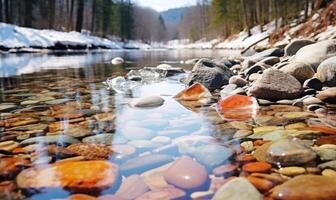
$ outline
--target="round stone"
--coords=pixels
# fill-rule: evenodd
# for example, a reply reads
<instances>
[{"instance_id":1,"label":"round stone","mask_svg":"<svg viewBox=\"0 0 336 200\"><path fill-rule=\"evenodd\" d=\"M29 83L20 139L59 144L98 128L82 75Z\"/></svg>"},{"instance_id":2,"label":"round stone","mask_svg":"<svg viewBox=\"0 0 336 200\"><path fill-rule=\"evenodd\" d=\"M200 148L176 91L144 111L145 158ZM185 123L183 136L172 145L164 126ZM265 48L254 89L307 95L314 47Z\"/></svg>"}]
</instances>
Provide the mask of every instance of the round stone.
<instances>
[{"instance_id":1,"label":"round stone","mask_svg":"<svg viewBox=\"0 0 336 200\"><path fill-rule=\"evenodd\" d=\"M187 189L194 189L199 187L203 185L208 179L208 175L207 171L204 166L203 166L196 161L191 158L187 156L182 156L172 165L167 170L164 175L165 179L168 183L172 184L180 188Z\"/></svg>"}]
</instances>

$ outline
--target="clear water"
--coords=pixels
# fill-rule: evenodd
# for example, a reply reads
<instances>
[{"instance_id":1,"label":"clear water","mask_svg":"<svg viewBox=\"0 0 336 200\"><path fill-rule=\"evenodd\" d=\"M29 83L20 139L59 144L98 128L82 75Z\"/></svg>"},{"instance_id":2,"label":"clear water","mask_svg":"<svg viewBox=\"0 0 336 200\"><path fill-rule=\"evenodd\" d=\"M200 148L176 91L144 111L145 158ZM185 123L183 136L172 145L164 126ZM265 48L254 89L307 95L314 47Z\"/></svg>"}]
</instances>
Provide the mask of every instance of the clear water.
<instances>
[{"instance_id":1,"label":"clear water","mask_svg":"<svg viewBox=\"0 0 336 200\"><path fill-rule=\"evenodd\" d=\"M232 52L207 50L186 50L170 51L117 51L56 54L18 54L0 55L0 71L1 89L0 102L13 102L17 104L30 98L24 95L31 92L33 97L42 92L51 91L58 93L57 99L66 99L83 103L90 103L98 107L102 110L112 110L116 116L115 125L115 141L111 141L111 145L117 143L120 138L125 127L135 126L147 129L154 133L153 137L163 135L168 132L174 132L178 134L166 135L172 139L172 143L183 136L191 136L190 138L196 138L213 140L213 145L224 142L215 139L217 129L210 119L208 111L194 111L187 109L171 97L186 87L178 81L180 76L171 77L159 82L144 85L135 89L132 97L116 94L106 89L102 83L107 78L119 75L124 75L131 69L141 68L147 66L156 66L161 63L169 63L174 66L190 69L192 66L181 63L187 59L205 57L216 58L227 55ZM158 95L164 98L165 102L163 106L151 109L141 109L128 106L128 102L134 98L149 96ZM41 199L63 198L69 195L68 191L61 190L45 190L32 194L31 199ZM135 156L154 152L167 153L177 158L181 155L176 149L160 150L161 145L143 148L139 145ZM110 64L111 59L117 56L121 56L128 62L124 65L117 67ZM7 94L10 89L29 89L26 91ZM110 194L114 192L116 188L111 188L101 193ZM98 134L105 132L97 126L94 131ZM18 106L17 111L30 106ZM80 88L90 92L82 93ZM113 157L110 161L114 162Z\"/></svg>"}]
</instances>

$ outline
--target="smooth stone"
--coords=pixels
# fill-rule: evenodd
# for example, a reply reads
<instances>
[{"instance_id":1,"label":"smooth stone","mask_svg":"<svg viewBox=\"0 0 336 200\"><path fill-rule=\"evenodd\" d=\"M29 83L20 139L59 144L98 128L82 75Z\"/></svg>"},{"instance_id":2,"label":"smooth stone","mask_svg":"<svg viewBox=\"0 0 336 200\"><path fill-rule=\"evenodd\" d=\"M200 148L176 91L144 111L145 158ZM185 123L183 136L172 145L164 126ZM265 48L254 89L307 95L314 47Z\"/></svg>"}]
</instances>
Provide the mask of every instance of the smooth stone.
<instances>
[{"instance_id":1,"label":"smooth stone","mask_svg":"<svg viewBox=\"0 0 336 200\"><path fill-rule=\"evenodd\" d=\"M111 62L113 65L120 65L124 63L125 62L123 58L119 57L116 57L112 59Z\"/></svg>"},{"instance_id":2,"label":"smooth stone","mask_svg":"<svg viewBox=\"0 0 336 200\"><path fill-rule=\"evenodd\" d=\"M0 106L0 111L3 112L8 112L16 109L17 107L17 105L9 103L1 103Z\"/></svg>"},{"instance_id":3,"label":"smooth stone","mask_svg":"<svg viewBox=\"0 0 336 200\"><path fill-rule=\"evenodd\" d=\"M141 173L150 169L152 169L173 161L173 157L171 155L161 154L149 154L151 155L142 156L130 159L120 165L120 169L121 173L125 174L129 174Z\"/></svg>"},{"instance_id":4,"label":"smooth stone","mask_svg":"<svg viewBox=\"0 0 336 200\"><path fill-rule=\"evenodd\" d=\"M304 62L313 66L314 70L316 70L319 64L323 61L328 58L336 55L336 40L328 40L320 42L314 44L308 45L302 48L296 53L295 57L295 61L298 62Z\"/></svg>"},{"instance_id":5,"label":"smooth stone","mask_svg":"<svg viewBox=\"0 0 336 200\"><path fill-rule=\"evenodd\" d=\"M309 88L314 89L318 91L320 91L321 90L323 86L321 81L319 79L315 78L309 78L311 79L307 79L303 84L304 89L305 88Z\"/></svg>"},{"instance_id":6,"label":"smooth stone","mask_svg":"<svg viewBox=\"0 0 336 200\"><path fill-rule=\"evenodd\" d=\"M336 56L334 56L324 61L318 66L316 76L324 85L329 86L336 86Z\"/></svg>"},{"instance_id":7,"label":"smooth stone","mask_svg":"<svg viewBox=\"0 0 336 200\"><path fill-rule=\"evenodd\" d=\"M237 85L233 84L228 84L227 86L226 84L220 92L221 97L223 98L230 95L236 88L237 90Z\"/></svg>"},{"instance_id":8,"label":"smooth stone","mask_svg":"<svg viewBox=\"0 0 336 200\"><path fill-rule=\"evenodd\" d=\"M180 188L187 189L195 189L200 187L204 184L205 184L208 179L208 173L205 167L200 164L191 158L187 156L182 156L170 166L167 170L164 175L165 179L167 182Z\"/></svg>"},{"instance_id":9,"label":"smooth stone","mask_svg":"<svg viewBox=\"0 0 336 200\"><path fill-rule=\"evenodd\" d=\"M145 193L149 191L149 189L148 187L141 176L137 175L132 175L123 180L121 185L115 194L117 196L127 200L131 200L135 199Z\"/></svg>"},{"instance_id":10,"label":"smooth stone","mask_svg":"<svg viewBox=\"0 0 336 200\"><path fill-rule=\"evenodd\" d=\"M263 200L263 197L259 192L247 179L243 178L234 178L223 185L223 186L219 188L212 199L213 200L259 200Z\"/></svg>"},{"instance_id":11,"label":"smooth stone","mask_svg":"<svg viewBox=\"0 0 336 200\"><path fill-rule=\"evenodd\" d=\"M258 62L261 63L265 64L271 66L272 66L280 62L280 58L275 56L271 56L273 57L268 57Z\"/></svg>"},{"instance_id":12,"label":"smooth stone","mask_svg":"<svg viewBox=\"0 0 336 200\"><path fill-rule=\"evenodd\" d=\"M10 141L12 140L8 141L0 142L0 150L11 151L20 145L19 144L19 143L14 141Z\"/></svg>"},{"instance_id":13,"label":"smooth stone","mask_svg":"<svg viewBox=\"0 0 336 200\"><path fill-rule=\"evenodd\" d=\"M37 104L41 101L37 100L25 100L27 101L22 101L20 104L24 106L28 105L32 105Z\"/></svg>"},{"instance_id":14,"label":"smooth stone","mask_svg":"<svg viewBox=\"0 0 336 200\"><path fill-rule=\"evenodd\" d=\"M162 106L165 100L162 98L158 96L147 96L149 97L144 97L139 99L133 100L129 103L130 106L134 107L145 108L150 108L157 107Z\"/></svg>"},{"instance_id":15,"label":"smooth stone","mask_svg":"<svg viewBox=\"0 0 336 200\"><path fill-rule=\"evenodd\" d=\"M271 144L267 151L268 153L268 162L279 165L284 166L299 165L307 163L315 159L316 158L316 154L311 148L304 144L301 140L297 139L289 139L285 138L274 142Z\"/></svg>"},{"instance_id":16,"label":"smooth stone","mask_svg":"<svg viewBox=\"0 0 336 200\"><path fill-rule=\"evenodd\" d=\"M22 166L29 165L30 163L28 159L14 157L10 157L8 158L1 158L0 161L0 178L3 179L14 178L14 176L22 170Z\"/></svg>"},{"instance_id":17,"label":"smooth stone","mask_svg":"<svg viewBox=\"0 0 336 200\"><path fill-rule=\"evenodd\" d=\"M229 80L229 84L234 84L238 86L239 87L244 87L248 82L244 79L239 76L232 76Z\"/></svg>"},{"instance_id":18,"label":"smooth stone","mask_svg":"<svg viewBox=\"0 0 336 200\"><path fill-rule=\"evenodd\" d=\"M77 155L82 156L89 160L102 160L109 159L113 152L111 149L112 148L107 147L104 145L95 144L83 143L75 143L77 144L72 144L65 149L69 150L69 151L74 153Z\"/></svg>"},{"instance_id":19,"label":"smooth stone","mask_svg":"<svg viewBox=\"0 0 336 200\"><path fill-rule=\"evenodd\" d=\"M63 104L71 100L67 99L55 99L57 100L46 101L45 103L49 105L54 105Z\"/></svg>"},{"instance_id":20,"label":"smooth stone","mask_svg":"<svg viewBox=\"0 0 336 200\"><path fill-rule=\"evenodd\" d=\"M252 82L256 81L261 78L262 74L256 73L254 73L252 74L248 77L248 79L251 83Z\"/></svg>"},{"instance_id":21,"label":"smooth stone","mask_svg":"<svg viewBox=\"0 0 336 200\"><path fill-rule=\"evenodd\" d=\"M323 103L321 100L315 97L309 97L305 99L304 98L303 103L304 105L319 104Z\"/></svg>"},{"instance_id":22,"label":"smooth stone","mask_svg":"<svg viewBox=\"0 0 336 200\"><path fill-rule=\"evenodd\" d=\"M251 67L245 70L244 69L244 74L246 77L252 74L257 73L260 71L261 71L264 69L260 66L262 65L256 64Z\"/></svg>"},{"instance_id":23,"label":"smooth stone","mask_svg":"<svg viewBox=\"0 0 336 200\"><path fill-rule=\"evenodd\" d=\"M145 182L151 190L158 190L163 188L172 187L172 185L169 185L167 182L164 178L164 174L166 170L170 167L172 163L168 163L168 164L162 166L154 169L149 170L141 174L142 178L143 177Z\"/></svg>"},{"instance_id":24,"label":"smooth stone","mask_svg":"<svg viewBox=\"0 0 336 200\"><path fill-rule=\"evenodd\" d=\"M316 95L317 91L315 89L309 88L307 89L305 89L303 93L303 96L310 95Z\"/></svg>"},{"instance_id":25,"label":"smooth stone","mask_svg":"<svg viewBox=\"0 0 336 200\"><path fill-rule=\"evenodd\" d=\"M216 63L208 59L200 59L194 66L191 73L189 74L188 75L184 81L188 86L192 85L197 82L203 85L210 90L220 89L222 86L228 84L229 78L234 75L232 71L226 66L221 64Z\"/></svg>"},{"instance_id":26,"label":"smooth stone","mask_svg":"<svg viewBox=\"0 0 336 200\"><path fill-rule=\"evenodd\" d=\"M97 135L91 136L83 138L82 142L83 141L85 143L89 143L102 144L106 145L117 144L122 144L127 143L128 140L127 139L120 136L118 136L114 134L99 134Z\"/></svg>"},{"instance_id":27,"label":"smooth stone","mask_svg":"<svg viewBox=\"0 0 336 200\"><path fill-rule=\"evenodd\" d=\"M283 184L278 186L273 189L271 197L278 200L302 200L300 199L309 200L331 200L336 199L336 179L334 178L324 176L312 175L301 175L287 181Z\"/></svg>"},{"instance_id":28,"label":"smooth stone","mask_svg":"<svg viewBox=\"0 0 336 200\"><path fill-rule=\"evenodd\" d=\"M298 51L303 47L311 44L314 44L315 42L310 40L302 39L299 39L292 41L285 47L284 52L285 50L285 55L288 56L294 56L297 52Z\"/></svg>"},{"instance_id":29,"label":"smooth stone","mask_svg":"<svg viewBox=\"0 0 336 200\"><path fill-rule=\"evenodd\" d=\"M275 47L276 48L271 48L257 53L252 56L248 57L249 60L257 61L257 62L267 57L282 57L284 54L283 50L279 48Z\"/></svg>"},{"instance_id":30,"label":"smooth stone","mask_svg":"<svg viewBox=\"0 0 336 200\"><path fill-rule=\"evenodd\" d=\"M301 84L297 79L290 75L275 69L270 68L270 69L265 70L260 79L253 83L252 87L250 88L248 93L258 98L270 100L294 99L299 97L303 91Z\"/></svg>"},{"instance_id":31,"label":"smooth stone","mask_svg":"<svg viewBox=\"0 0 336 200\"><path fill-rule=\"evenodd\" d=\"M325 102L332 103L336 103L336 87L332 87L322 91L316 95L317 98Z\"/></svg>"},{"instance_id":32,"label":"smooth stone","mask_svg":"<svg viewBox=\"0 0 336 200\"><path fill-rule=\"evenodd\" d=\"M305 168L301 167L283 167L285 168L280 168L279 171L280 174L287 176L295 176L300 175L306 173L306 172Z\"/></svg>"},{"instance_id":33,"label":"smooth stone","mask_svg":"<svg viewBox=\"0 0 336 200\"><path fill-rule=\"evenodd\" d=\"M331 161L327 162L326 162L319 165L317 166L321 169L331 169L336 170L336 160Z\"/></svg>"},{"instance_id":34,"label":"smooth stone","mask_svg":"<svg viewBox=\"0 0 336 200\"><path fill-rule=\"evenodd\" d=\"M336 145L330 144L325 144L318 147L313 147L314 150L320 158L321 160L326 161L332 160L336 160Z\"/></svg>"},{"instance_id":35,"label":"smooth stone","mask_svg":"<svg viewBox=\"0 0 336 200\"><path fill-rule=\"evenodd\" d=\"M331 169L327 169L323 170L321 174L324 176L330 177L334 177L335 179L336 175L336 171Z\"/></svg>"},{"instance_id":36,"label":"smooth stone","mask_svg":"<svg viewBox=\"0 0 336 200\"><path fill-rule=\"evenodd\" d=\"M113 186L116 181L118 177L118 166L112 163L105 161L72 161L70 162L58 163L50 165L38 165L24 170L16 177L16 181L19 187L25 189L35 189L39 190L45 188L64 188L71 191L78 192L87 192L94 191L96 192Z\"/></svg>"},{"instance_id":37,"label":"smooth stone","mask_svg":"<svg viewBox=\"0 0 336 200\"><path fill-rule=\"evenodd\" d=\"M152 139L154 136L155 135L153 131L149 129L133 126L124 126L121 131L121 135L125 137L126 139L131 140L143 140Z\"/></svg>"},{"instance_id":38,"label":"smooth stone","mask_svg":"<svg viewBox=\"0 0 336 200\"><path fill-rule=\"evenodd\" d=\"M38 143L51 144L55 143L58 144L63 145L67 145L80 142L76 139L70 136L64 135L51 135L49 136L40 136L27 139L21 142L20 145L26 145Z\"/></svg>"},{"instance_id":39,"label":"smooth stone","mask_svg":"<svg viewBox=\"0 0 336 200\"><path fill-rule=\"evenodd\" d=\"M131 140L133 141L129 141L128 144L135 147L135 148L142 149L148 149L158 147L160 146L160 144L152 141L150 140Z\"/></svg>"},{"instance_id":40,"label":"smooth stone","mask_svg":"<svg viewBox=\"0 0 336 200\"><path fill-rule=\"evenodd\" d=\"M157 136L153 138L152 141L156 143L161 143L159 144L165 145L169 144L173 141L172 140L170 137L164 136Z\"/></svg>"},{"instance_id":41,"label":"smooth stone","mask_svg":"<svg viewBox=\"0 0 336 200\"><path fill-rule=\"evenodd\" d=\"M280 71L291 75L301 82L302 83L308 79L312 78L314 76L315 72L313 68L308 64L304 63L294 62L293 63L289 63L289 64L281 68Z\"/></svg>"},{"instance_id":42,"label":"smooth stone","mask_svg":"<svg viewBox=\"0 0 336 200\"><path fill-rule=\"evenodd\" d=\"M233 154L232 150L226 147L214 144L202 144L197 142L185 141L183 142L179 142L178 145L179 152L182 154L188 154L193 156L198 161L205 165L210 167L212 168L217 166L221 164L230 158Z\"/></svg>"}]
</instances>

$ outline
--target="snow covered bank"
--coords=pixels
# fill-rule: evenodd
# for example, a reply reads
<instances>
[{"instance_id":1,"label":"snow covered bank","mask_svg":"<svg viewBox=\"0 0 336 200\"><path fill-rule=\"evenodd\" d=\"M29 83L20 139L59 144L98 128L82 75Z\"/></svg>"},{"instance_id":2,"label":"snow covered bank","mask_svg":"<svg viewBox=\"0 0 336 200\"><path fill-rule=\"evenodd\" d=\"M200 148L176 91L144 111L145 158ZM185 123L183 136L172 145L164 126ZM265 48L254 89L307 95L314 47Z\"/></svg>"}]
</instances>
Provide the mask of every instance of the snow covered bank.
<instances>
[{"instance_id":1,"label":"snow covered bank","mask_svg":"<svg viewBox=\"0 0 336 200\"><path fill-rule=\"evenodd\" d=\"M95 49L99 48L108 49L150 49L152 46L136 41L130 41L126 43L119 41L115 40L111 40L104 38L93 36L87 34L71 31L73 32L63 32L52 30L41 30L21 27L14 25L4 23L0 23L0 50L7 51L11 49L25 49L29 48L36 49L59 49L63 50L66 49Z\"/></svg>"}]
</instances>

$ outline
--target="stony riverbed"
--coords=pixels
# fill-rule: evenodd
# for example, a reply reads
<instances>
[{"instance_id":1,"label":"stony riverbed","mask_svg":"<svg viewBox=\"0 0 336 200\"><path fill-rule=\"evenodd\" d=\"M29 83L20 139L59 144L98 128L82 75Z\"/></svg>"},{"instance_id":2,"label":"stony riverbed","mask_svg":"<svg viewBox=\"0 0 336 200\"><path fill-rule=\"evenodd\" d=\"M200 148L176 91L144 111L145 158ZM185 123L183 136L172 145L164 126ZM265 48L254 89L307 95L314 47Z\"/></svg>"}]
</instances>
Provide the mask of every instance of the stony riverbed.
<instances>
[{"instance_id":1,"label":"stony riverbed","mask_svg":"<svg viewBox=\"0 0 336 200\"><path fill-rule=\"evenodd\" d=\"M240 57L217 59L189 60L194 65L191 71L165 65L154 68L116 73L104 84L108 74L92 76L97 72L88 70L52 70L25 75L4 80L4 87L1 91L0 152L0 199L86 199L90 200L159 199L269 200L320 200L336 199L336 80L335 41L328 41L307 46L310 42L302 41L287 46L284 51L278 48L264 51L245 58Z\"/></svg>"}]
</instances>

